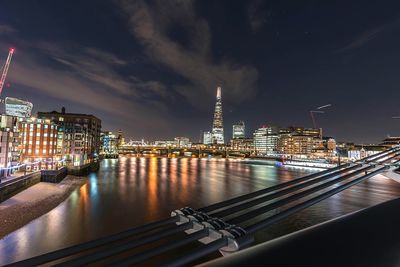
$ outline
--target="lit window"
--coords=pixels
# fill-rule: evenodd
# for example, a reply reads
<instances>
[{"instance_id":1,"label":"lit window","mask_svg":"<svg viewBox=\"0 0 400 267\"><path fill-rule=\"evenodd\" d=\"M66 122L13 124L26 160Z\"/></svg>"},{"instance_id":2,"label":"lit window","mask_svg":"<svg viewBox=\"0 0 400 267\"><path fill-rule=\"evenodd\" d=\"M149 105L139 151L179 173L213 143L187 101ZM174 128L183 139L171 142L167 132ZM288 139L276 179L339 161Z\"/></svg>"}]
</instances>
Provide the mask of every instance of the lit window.
<instances>
[{"instance_id":1,"label":"lit window","mask_svg":"<svg viewBox=\"0 0 400 267\"><path fill-rule=\"evenodd\" d=\"M39 149L36 149L35 152L35 154L39 154Z\"/></svg>"},{"instance_id":2,"label":"lit window","mask_svg":"<svg viewBox=\"0 0 400 267\"><path fill-rule=\"evenodd\" d=\"M48 135L48 133L44 133L44 137L47 137Z\"/></svg>"},{"instance_id":3,"label":"lit window","mask_svg":"<svg viewBox=\"0 0 400 267\"><path fill-rule=\"evenodd\" d=\"M40 141L38 139L36 142L36 145L39 145L40 143Z\"/></svg>"},{"instance_id":4,"label":"lit window","mask_svg":"<svg viewBox=\"0 0 400 267\"><path fill-rule=\"evenodd\" d=\"M44 154L48 152L47 151L46 149L43 149L43 152Z\"/></svg>"},{"instance_id":5,"label":"lit window","mask_svg":"<svg viewBox=\"0 0 400 267\"><path fill-rule=\"evenodd\" d=\"M29 140L29 144L32 145L32 140Z\"/></svg>"},{"instance_id":6,"label":"lit window","mask_svg":"<svg viewBox=\"0 0 400 267\"><path fill-rule=\"evenodd\" d=\"M44 125L44 128L47 129L48 127L48 125Z\"/></svg>"},{"instance_id":7,"label":"lit window","mask_svg":"<svg viewBox=\"0 0 400 267\"><path fill-rule=\"evenodd\" d=\"M29 135L30 136L32 137L33 136L33 132L30 132Z\"/></svg>"},{"instance_id":8,"label":"lit window","mask_svg":"<svg viewBox=\"0 0 400 267\"><path fill-rule=\"evenodd\" d=\"M28 153L31 154L32 153L32 149L28 149Z\"/></svg>"},{"instance_id":9,"label":"lit window","mask_svg":"<svg viewBox=\"0 0 400 267\"><path fill-rule=\"evenodd\" d=\"M59 117L59 121L64 121L64 118L63 117Z\"/></svg>"}]
</instances>

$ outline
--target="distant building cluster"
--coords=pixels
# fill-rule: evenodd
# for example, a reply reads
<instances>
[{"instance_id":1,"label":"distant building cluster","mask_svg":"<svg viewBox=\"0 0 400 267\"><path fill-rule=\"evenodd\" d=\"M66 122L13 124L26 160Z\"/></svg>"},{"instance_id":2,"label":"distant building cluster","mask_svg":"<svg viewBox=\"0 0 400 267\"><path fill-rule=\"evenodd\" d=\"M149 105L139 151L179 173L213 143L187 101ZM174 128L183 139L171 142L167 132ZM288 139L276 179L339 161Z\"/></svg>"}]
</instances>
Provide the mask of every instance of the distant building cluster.
<instances>
[{"instance_id":1,"label":"distant building cluster","mask_svg":"<svg viewBox=\"0 0 400 267\"><path fill-rule=\"evenodd\" d=\"M336 141L332 138L322 138L322 129L307 128L301 127L285 127L285 128L267 125L264 125L254 131L252 138L240 137L234 132L230 143L231 149L251 152L258 156L288 156L295 155L299 156L306 155L310 155L313 153L322 152L326 155L331 155L335 152L336 146ZM242 121L239 125L243 126L243 133L244 131L244 124ZM236 130L238 125L233 125Z\"/></svg>"},{"instance_id":2,"label":"distant building cluster","mask_svg":"<svg viewBox=\"0 0 400 267\"><path fill-rule=\"evenodd\" d=\"M352 160L356 160L361 158L378 152L382 150L386 147L400 143L400 137L390 137L384 140L382 144L372 147L362 147L349 143L338 143L333 137L324 137L321 128L291 127L281 127L270 125L264 125L247 135L244 121L240 121L232 126L232 138L227 146L230 150L245 153L255 156L266 157L276 157L319 158L330 158L338 156L346 157ZM222 118L222 111L221 88L217 87L217 99L213 119L213 127L211 131L205 131L203 134L203 144L208 146L215 147L224 145L223 129Z\"/></svg>"}]
</instances>

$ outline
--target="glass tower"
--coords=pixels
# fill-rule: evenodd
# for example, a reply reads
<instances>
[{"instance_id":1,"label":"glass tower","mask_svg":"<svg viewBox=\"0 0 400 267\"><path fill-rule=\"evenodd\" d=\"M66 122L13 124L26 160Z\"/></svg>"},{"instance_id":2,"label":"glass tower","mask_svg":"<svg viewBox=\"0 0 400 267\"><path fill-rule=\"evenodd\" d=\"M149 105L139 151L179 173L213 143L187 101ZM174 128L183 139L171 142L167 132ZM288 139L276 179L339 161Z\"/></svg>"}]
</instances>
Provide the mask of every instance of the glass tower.
<instances>
[{"instance_id":1,"label":"glass tower","mask_svg":"<svg viewBox=\"0 0 400 267\"><path fill-rule=\"evenodd\" d=\"M221 87L218 87L217 90L216 102L214 116L213 120L212 135L212 143L217 144L224 144L224 131L223 127L222 106L222 102L221 97L222 93L221 91Z\"/></svg>"}]
</instances>

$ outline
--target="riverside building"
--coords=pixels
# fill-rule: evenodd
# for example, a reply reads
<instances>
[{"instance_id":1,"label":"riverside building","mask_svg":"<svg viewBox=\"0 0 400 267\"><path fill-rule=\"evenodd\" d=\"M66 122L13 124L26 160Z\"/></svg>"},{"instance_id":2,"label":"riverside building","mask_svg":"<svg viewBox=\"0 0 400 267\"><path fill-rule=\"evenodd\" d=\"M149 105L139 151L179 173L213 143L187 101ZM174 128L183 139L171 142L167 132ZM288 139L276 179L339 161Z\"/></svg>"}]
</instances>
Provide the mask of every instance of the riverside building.
<instances>
[{"instance_id":1,"label":"riverside building","mask_svg":"<svg viewBox=\"0 0 400 267\"><path fill-rule=\"evenodd\" d=\"M65 157L67 163L77 166L83 165L89 163L98 158L100 148L101 120L93 115L74 113L66 113L64 106L61 112L54 111L50 112L38 112L38 118L48 119L55 123L58 127L58 133L60 144L58 148Z\"/></svg>"},{"instance_id":2,"label":"riverside building","mask_svg":"<svg viewBox=\"0 0 400 267\"><path fill-rule=\"evenodd\" d=\"M16 164L19 160L20 154L18 149L19 139L19 134L16 126L17 122L17 118L15 117L5 115L1 115L0 120L0 168L8 168ZM6 176L8 173L2 170L0 172L0 176Z\"/></svg>"},{"instance_id":3,"label":"riverside building","mask_svg":"<svg viewBox=\"0 0 400 267\"><path fill-rule=\"evenodd\" d=\"M18 119L19 145L20 157L20 161L25 163L39 161L42 169L52 169L62 157L62 155L57 153L57 125L48 119L37 119L33 117L28 119L20 118Z\"/></svg>"},{"instance_id":4,"label":"riverside building","mask_svg":"<svg viewBox=\"0 0 400 267\"><path fill-rule=\"evenodd\" d=\"M322 129L311 128L297 127L279 128L279 138L277 144L277 149L280 154L291 155L310 155L313 151L315 149L321 146L322 142Z\"/></svg>"},{"instance_id":5,"label":"riverside building","mask_svg":"<svg viewBox=\"0 0 400 267\"><path fill-rule=\"evenodd\" d=\"M253 135L254 145L254 150L257 155L260 155L273 154L276 152L278 136L278 128L274 126L262 126L262 127L256 130Z\"/></svg>"}]
</instances>

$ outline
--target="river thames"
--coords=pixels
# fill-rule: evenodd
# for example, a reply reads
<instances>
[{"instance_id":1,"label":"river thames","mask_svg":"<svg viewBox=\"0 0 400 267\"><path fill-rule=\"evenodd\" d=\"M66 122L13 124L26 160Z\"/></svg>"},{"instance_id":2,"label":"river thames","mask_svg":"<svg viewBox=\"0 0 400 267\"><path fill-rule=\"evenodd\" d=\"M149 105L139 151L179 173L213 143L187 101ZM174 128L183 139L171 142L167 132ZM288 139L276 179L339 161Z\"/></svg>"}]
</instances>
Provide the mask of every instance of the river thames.
<instances>
[{"instance_id":1,"label":"river thames","mask_svg":"<svg viewBox=\"0 0 400 267\"><path fill-rule=\"evenodd\" d=\"M0 265L20 260L50 251L118 232L145 223L168 217L172 210L187 206L197 208L280 183L318 171L318 169L309 169L290 167L281 167L272 165L221 159L169 158L150 158L122 157L121 158L103 160L98 173L89 175L86 183L71 194L69 198L54 209L0 240ZM275 225L256 236L256 242L261 242L370 206L395 198L400 196L400 184L379 175L366 181L297 214Z\"/></svg>"}]
</instances>

